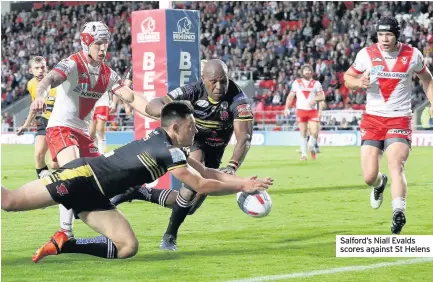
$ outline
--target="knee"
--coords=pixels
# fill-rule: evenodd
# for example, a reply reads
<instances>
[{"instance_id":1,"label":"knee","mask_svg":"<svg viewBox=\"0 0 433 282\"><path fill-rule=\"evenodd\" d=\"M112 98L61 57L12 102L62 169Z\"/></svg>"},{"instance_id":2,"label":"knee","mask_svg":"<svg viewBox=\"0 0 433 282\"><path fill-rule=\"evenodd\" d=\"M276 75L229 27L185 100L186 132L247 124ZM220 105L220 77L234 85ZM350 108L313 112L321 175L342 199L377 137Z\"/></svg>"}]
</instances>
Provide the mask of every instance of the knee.
<instances>
[{"instance_id":1,"label":"knee","mask_svg":"<svg viewBox=\"0 0 433 282\"><path fill-rule=\"evenodd\" d=\"M187 188L185 185L184 187L185 183L180 189L179 191L179 195L185 200L187 201L191 201L195 198L196 194L196 192L191 189L193 188Z\"/></svg>"},{"instance_id":2,"label":"knee","mask_svg":"<svg viewBox=\"0 0 433 282\"><path fill-rule=\"evenodd\" d=\"M367 185L372 186L375 182L377 178L378 174L378 172L373 170L368 170L370 171L365 171L363 172L363 176L364 180Z\"/></svg>"},{"instance_id":3,"label":"knee","mask_svg":"<svg viewBox=\"0 0 433 282\"><path fill-rule=\"evenodd\" d=\"M14 211L15 211L14 205L15 206L11 191L7 190L2 187L1 200L1 209L7 212Z\"/></svg>"},{"instance_id":4,"label":"knee","mask_svg":"<svg viewBox=\"0 0 433 282\"><path fill-rule=\"evenodd\" d=\"M134 237L123 243L118 246L117 245L118 251L118 258L129 258L134 256L137 254L139 246L139 243L136 237Z\"/></svg>"}]
</instances>

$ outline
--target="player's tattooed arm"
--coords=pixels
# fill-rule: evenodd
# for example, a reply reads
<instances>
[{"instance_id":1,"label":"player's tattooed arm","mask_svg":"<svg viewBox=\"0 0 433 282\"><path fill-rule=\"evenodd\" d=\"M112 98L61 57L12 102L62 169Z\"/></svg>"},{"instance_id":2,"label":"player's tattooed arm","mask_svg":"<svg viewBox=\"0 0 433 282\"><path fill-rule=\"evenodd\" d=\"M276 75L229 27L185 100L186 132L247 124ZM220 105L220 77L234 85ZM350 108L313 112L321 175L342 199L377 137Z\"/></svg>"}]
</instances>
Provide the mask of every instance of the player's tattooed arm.
<instances>
[{"instance_id":1,"label":"player's tattooed arm","mask_svg":"<svg viewBox=\"0 0 433 282\"><path fill-rule=\"evenodd\" d=\"M167 96L163 96L165 97L158 97L151 100L148 104L146 108L146 111L148 115L158 118L160 118L162 108L163 108L165 104L167 104L171 102L171 99Z\"/></svg>"},{"instance_id":2,"label":"player's tattooed arm","mask_svg":"<svg viewBox=\"0 0 433 282\"><path fill-rule=\"evenodd\" d=\"M61 84L67 79L59 73L57 71L51 70L38 84L36 90L36 96L37 98L41 98L45 99L46 95L51 88L55 88Z\"/></svg>"},{"instance_id":3,"label":"player's tattooed arm","mask_svg":"<svg viewBox=\"0 0 433 282\"><path fill-rule=\"evenodd\" d=\"M46 106L45 102L45 98L52 87L53 88L54 88L58 86L66 80L66 77L57 72L58 71L51 70L38 84L36 88L36 96L35 100L31 105L30 110L34 112L43 111L44 111Z\"/></svg>"}]
</instances>

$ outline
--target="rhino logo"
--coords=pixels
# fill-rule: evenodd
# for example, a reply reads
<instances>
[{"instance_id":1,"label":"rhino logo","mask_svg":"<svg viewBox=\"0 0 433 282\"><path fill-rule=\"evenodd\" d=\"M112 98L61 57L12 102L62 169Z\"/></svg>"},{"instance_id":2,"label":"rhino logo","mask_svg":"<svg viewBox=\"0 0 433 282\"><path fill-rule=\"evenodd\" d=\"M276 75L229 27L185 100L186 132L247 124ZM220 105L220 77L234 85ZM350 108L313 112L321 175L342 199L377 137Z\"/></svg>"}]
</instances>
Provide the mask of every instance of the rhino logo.
<instances>
[{"instance_id":1,"label":"rhino logo","mask_svg":"<svg viewBox=\"0 0 433 282\"><path fill-rule=\"evenodd\" d=\"M160 32L155 32L156 24L155 20L151 17L147 17L149 18L144 19L141 24L141 33L137 33L137 43L141 43L158 42L160 41Z\"/></svg>"},{"instance_id":2,"label":"rhino logo","mask_svg":"<svg viewBox=\"0 0 433 282\"><path fill-rule=\"evenodd\" d=\"M187 17L182 17L177 23L176 28L177 26L177 31L173 32L173 41L184 42L195 42L196 37L194 32L190 30L194 29L193 28L193 24L191 20Z\"/></svg>"},{"instance_id":3,"label":"rhino logo","mask_svg":"<svg viewBox=\"0 0 433 282\"><path fill-rule=\"evenodd\" d=\"M141 29L143 34L150 34L154 32L155 28L155 21L152 17L148 17L143 21L141 25Z\"/></svg>"},{"instance_id":4,"label":"rhino logo","mask_svg":"<svg viewBox=\"0 0 433 282\"><path fill-rule=\"evenodd\" d=\"M177 27L178 33L189 33L192 27L192 22L186 17L182 18L177 22Z\"/></svg>"}]
</instances>

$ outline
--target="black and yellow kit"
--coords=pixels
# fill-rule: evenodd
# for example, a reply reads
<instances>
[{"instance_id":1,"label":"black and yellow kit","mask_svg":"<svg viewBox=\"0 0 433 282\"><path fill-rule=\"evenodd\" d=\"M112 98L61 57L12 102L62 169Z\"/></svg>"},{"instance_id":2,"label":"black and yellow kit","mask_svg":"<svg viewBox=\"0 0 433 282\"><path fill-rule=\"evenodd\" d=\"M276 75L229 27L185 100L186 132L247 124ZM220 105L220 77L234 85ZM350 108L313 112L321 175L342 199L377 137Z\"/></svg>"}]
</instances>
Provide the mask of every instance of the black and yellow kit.
<instances>
[{"instance_id":1,"label":"black and yellow kit","mask_svg":"<svg viewBox=\"0 0 433 282\"><path fill-rule=\"evenodd\" d=\"M68 209L72 208L76 214L85 211L108 210L114 208L109 199L114 196L123 193L131 187L153 182L168 171L179 167L186 166L189 152L188 148L179 148L173 146L169 137L163 129L159 128L150 133L148 139L140 139L129 143L115 150L95 158L80 158L69 163L53 173L53 175L44 178L43 180L54 201L63 205Z\"/></svg>"},{"instance_id":2,"label":"black and yellow kit","mask_svg":"<svg viewBox=\"0 0 433 282\"><path fill-rule=\"evenodd\" d=\"M198 132L195 137L194 145L191 147L191 151L198 149L204 150L205 156L205 166L212 168L218 168L220 164L225 148L229 142L234 130L233 121L253 121L253 114L250 105L250 100L238 85L233 81L229 79L228 91L221 101L214 101L208 94L204 84L202 81L180 87L168 93L168 97L172 100L187 100L191 102L194 108L194 116L196 121Z\"/></svg>"},{"instance_id":3,"label":"black and yellow kit","mask_svg":"<svg viewBox=\"0 0 433 282\"><path fill-rule=\"evenodd\" d=\"M46 105L46 109L41 115L37 117L37 134L35 135L46 135L46 128L53 109L56 97L56 89L54 88L55 89L50 89L50 90L45 100ZM33 102L35 100L36 96L36 89L38 82L37 78L32 78L27 84L27 89L31 96Z\"/></svg>"}]
</instances>

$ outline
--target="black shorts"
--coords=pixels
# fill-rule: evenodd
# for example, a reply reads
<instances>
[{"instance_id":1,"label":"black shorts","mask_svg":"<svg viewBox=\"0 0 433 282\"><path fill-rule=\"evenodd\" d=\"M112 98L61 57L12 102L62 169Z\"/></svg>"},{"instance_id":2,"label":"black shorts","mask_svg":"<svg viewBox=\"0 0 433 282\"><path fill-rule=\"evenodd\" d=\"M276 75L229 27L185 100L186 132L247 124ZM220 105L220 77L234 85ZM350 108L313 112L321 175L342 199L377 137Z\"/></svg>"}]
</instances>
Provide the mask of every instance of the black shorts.
<instances>
[{"instance_id":1,"label":"black shorts","mask_svg":"<svg viewBox=\"0 0 433 282\"><path fill-rule=\"evenodd\" d=\"M46 128L48 123L48 119L45 118L41 116L37 119L37 131L36 136L40 136L38 135L45 136L46 134Z\"/></svg>"},{"instance_id":2,"label":"black shorts","mask_svg":"<svg viewBox=\"0 0 433 282\"><path fill-rule=\"evenodd\" d=\"M211 168L217 169L221 166L222 159L226 146L222 146L214 147L206 145L197 142L193 142L195 143L191 146L190 152L192 152L198 150L202 150L202 151L204 155L204 164L206 167Z\"/></svg>"},{"instance_id":3,"label":"black shorts","mask_svg":"<svg viewBox=\"0 0 433 282\"><path fill-rule=\"evenodd\" d=\"M54 172L53 174L42 179L48 190L53 200L64 206L68 209L73 209L74 213L77 214L84 211L92 211L111 210L116 208L110 201L109 198L105 197L100 190L93 176L92 170L88 164L82 159L77 159L67 164Z\"/></svg>"}]
</instances>

